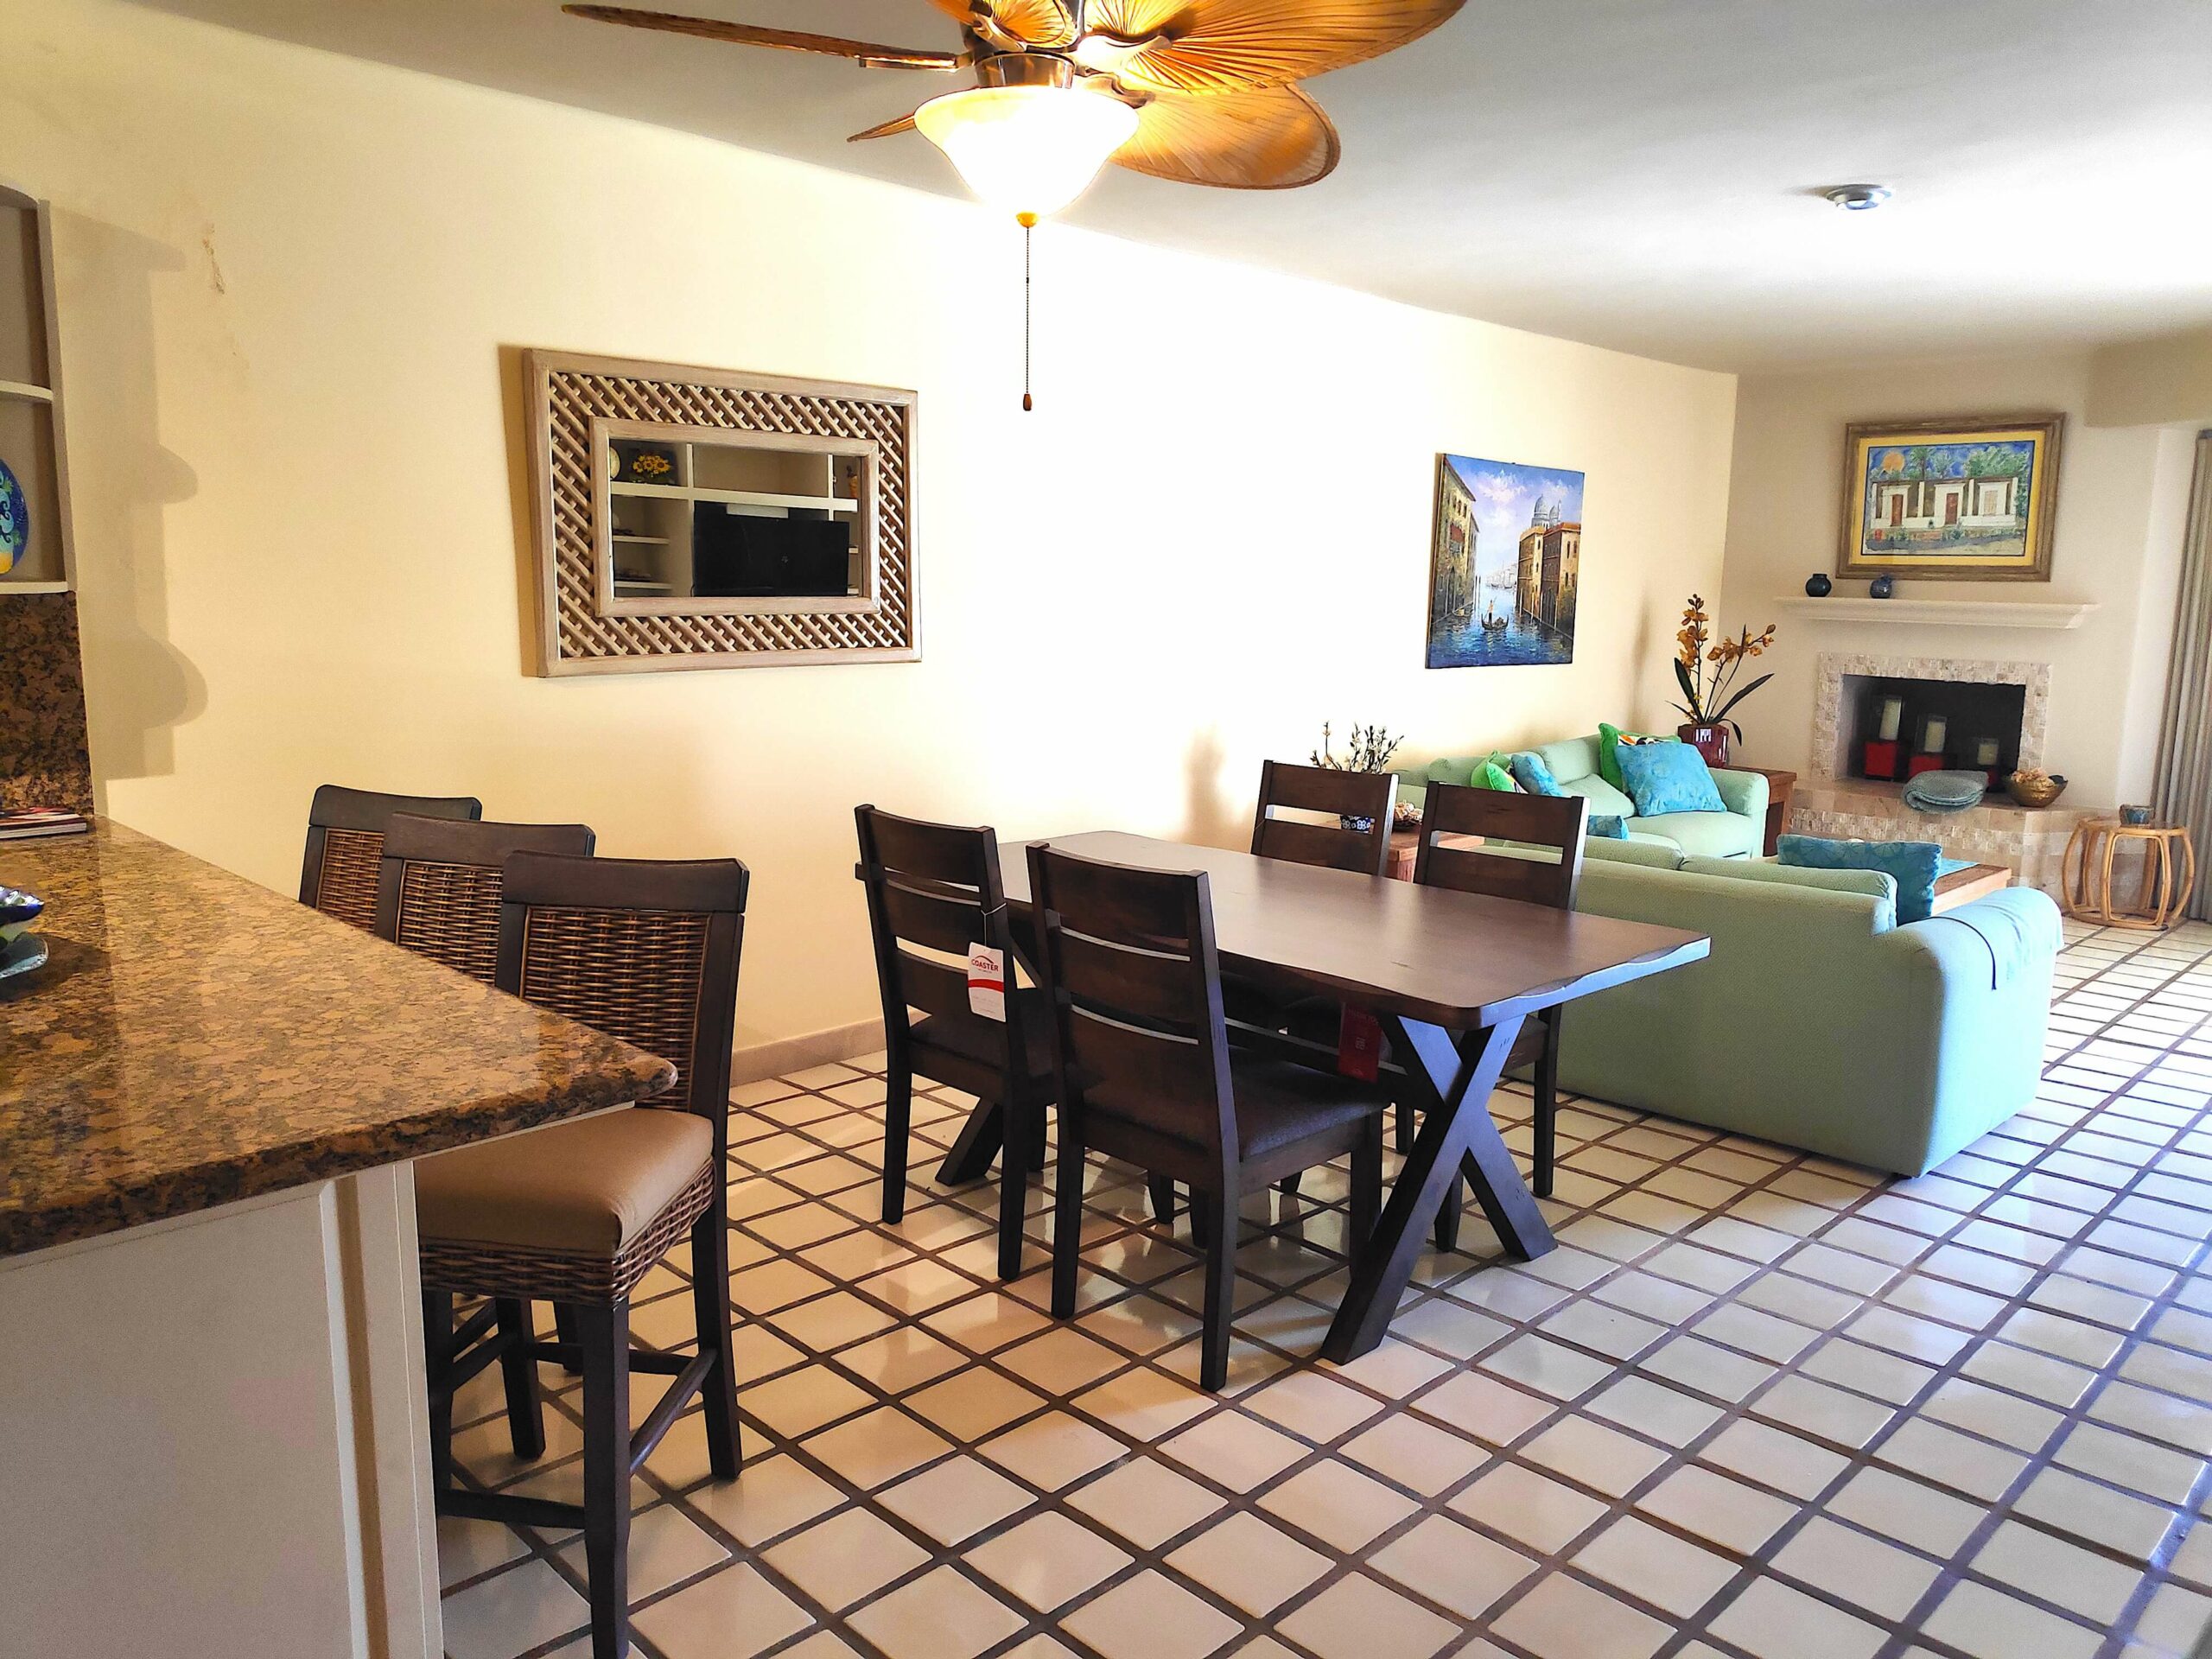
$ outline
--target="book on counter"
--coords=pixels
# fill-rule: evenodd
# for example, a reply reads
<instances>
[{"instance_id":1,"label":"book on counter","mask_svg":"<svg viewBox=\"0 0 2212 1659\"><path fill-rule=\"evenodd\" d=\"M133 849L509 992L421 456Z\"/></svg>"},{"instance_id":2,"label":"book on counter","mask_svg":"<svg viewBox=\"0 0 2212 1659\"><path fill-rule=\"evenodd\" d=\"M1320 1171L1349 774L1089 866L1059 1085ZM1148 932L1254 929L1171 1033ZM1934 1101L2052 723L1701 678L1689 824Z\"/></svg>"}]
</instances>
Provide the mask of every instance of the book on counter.
<instances>
[{"instance_id":1,"label":"book on counter","mask_svg":"<svg viewBox=\"0 0 2212 1659\"><path fill-rule=\"evenodd\" d=\"M41 838L86 833L90 830L89 821L82 815L70 810L57 808L37 808L0 813L0 842Z\"/></svg>"}]
</instances>

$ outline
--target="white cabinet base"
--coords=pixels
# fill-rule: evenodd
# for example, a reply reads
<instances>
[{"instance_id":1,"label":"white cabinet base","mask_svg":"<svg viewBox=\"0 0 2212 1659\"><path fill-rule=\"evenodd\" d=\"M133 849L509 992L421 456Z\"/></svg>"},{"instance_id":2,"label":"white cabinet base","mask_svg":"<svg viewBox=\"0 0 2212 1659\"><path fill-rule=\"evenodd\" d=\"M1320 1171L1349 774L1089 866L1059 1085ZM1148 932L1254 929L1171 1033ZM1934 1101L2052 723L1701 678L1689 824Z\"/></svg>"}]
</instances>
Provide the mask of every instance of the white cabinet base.
<instances>
[{"instance_id":1,"label":"white cabinet base","mask_svg":"<svg viewBox=\"0 0 2212 1659\"><path fill-rule=\"evenodd\" d=\"M442 1646L429 1470L411 1171L401 1164L0 1262L0 1656L163 1654L165 1659L438 1659Z\"/></svg>"}]
</instances>

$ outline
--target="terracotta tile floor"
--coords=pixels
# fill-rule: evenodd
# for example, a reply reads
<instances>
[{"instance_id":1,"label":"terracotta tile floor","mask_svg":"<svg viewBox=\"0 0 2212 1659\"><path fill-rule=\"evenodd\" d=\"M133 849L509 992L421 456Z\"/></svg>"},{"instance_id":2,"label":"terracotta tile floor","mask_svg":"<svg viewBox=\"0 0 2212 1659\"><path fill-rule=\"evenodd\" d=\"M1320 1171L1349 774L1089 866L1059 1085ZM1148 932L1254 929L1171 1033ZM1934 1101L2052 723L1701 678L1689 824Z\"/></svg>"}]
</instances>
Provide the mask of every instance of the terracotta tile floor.
<instances>
[{"instance_id":1,"label":"terracotta tile floor","mask_svg":"<svg viewBox=\"0 0 2212 1659\"><path fill-rule=\"evenodd\" d=\"M632 1553L638 1649L658 1659L1099 1656L1099 1659L2121 1659L2185 1652L2212 1613L2212 1285L2202 1274L2212 1225L2212 927L2159 937L2072 929L2061 964L2044 1089L2034 1107L1923 1179L1904 1182L1588 1102L1564 1109L1554 1255L1508 1266L1471 1216L1463 1254L1425 1258L1390 1341L1342 1370L1309 1360L1342 1287L1344 1172L1310 1176L1302 1200L1248 1210L1232 1384L1218 1400L1195 1393L1196 1258L1147 1224L1134 1171L1093 1169L1082 1318L1061 1327L1045 1316L1045 1188L1033 1199L1032 1270L995 1287L988 1189L939 1192L930 1179L965 1103L918 1096L914 1192L901 1227L875 1224L881 1081L862 1061L739 1090L733 1111L734 1269L747 1464L738 1483L709 1480L696 1417L679 1425L640 1478ZM450 1521L442 1529L453 1659L585 1654L582 1568L572 1541ZM549 1459L525 1469L505 1455L490 1376L464 1396L459 1451L469 1479L572 1497L579 1487L573 1387L555 1394ZM650 1279L635 1313L641 1340L681 1345L689 1318L680 1258ZM1527 1097L1508 1090L1492 1106L1525 1154Z\"/></svg>"}]
</instances>

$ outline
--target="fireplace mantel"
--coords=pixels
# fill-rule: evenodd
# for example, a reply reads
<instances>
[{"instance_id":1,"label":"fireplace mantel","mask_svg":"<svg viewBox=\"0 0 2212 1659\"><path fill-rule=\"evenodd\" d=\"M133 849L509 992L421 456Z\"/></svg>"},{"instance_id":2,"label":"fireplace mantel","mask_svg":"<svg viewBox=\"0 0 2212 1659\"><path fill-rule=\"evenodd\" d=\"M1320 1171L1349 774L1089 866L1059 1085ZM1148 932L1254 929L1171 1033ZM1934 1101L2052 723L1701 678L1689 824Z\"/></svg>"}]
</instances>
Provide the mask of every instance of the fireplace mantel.
<instances>
[{"instance_id":1,"label":"fireplace mantel","mask_svg":"<svg viewBox=\"0 0 2212 1659\"><path fill-rule=\"evenodd\" d=\"M1879 600L1832 596L1825 598L1785 597L1770 601L1773 607L1792 616L1823 619L1835 622L2068 630L2076 629L2099 607L2094 603L1981 601Z\"/></svg>"}]
</instances>

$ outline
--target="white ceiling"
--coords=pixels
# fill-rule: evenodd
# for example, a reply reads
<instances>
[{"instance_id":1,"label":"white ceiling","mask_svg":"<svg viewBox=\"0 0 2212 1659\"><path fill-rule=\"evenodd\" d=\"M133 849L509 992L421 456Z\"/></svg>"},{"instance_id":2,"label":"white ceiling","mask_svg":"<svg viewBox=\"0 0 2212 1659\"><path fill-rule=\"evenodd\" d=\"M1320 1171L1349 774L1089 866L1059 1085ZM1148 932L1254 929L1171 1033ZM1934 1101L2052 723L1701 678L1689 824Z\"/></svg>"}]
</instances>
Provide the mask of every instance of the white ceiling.
<instances>
[{"instance_id":1,"label":"white ceiling","mask_svg":"<svg viewBox=\"0 0 2212 1659\"><path fill-rule=\"evenodd\" d=\"M1834 360L2110 342L2212 321L2212 6L2204 0L1473 0L1456 19L1412 48L1309 84L1343 129L1345 160L1333 177L1305 191L1245 194L1170 185L1113 170L1070 218L1115 233L1286 270L1475 317L1687 363L1745 371ZM562 16L556 0L139 0L168 12L680 129L945 194L959 192L948 164L918 135L851 146L843 138L952 85L944 79L610 28ZM955 27L924 0L645 0L663 9L915 46L955 47ZM1817 198L1818 188L1866 179L1895 186L1896 200L1874 213L1847 214Z\"/></svg>"}]
</instances>

